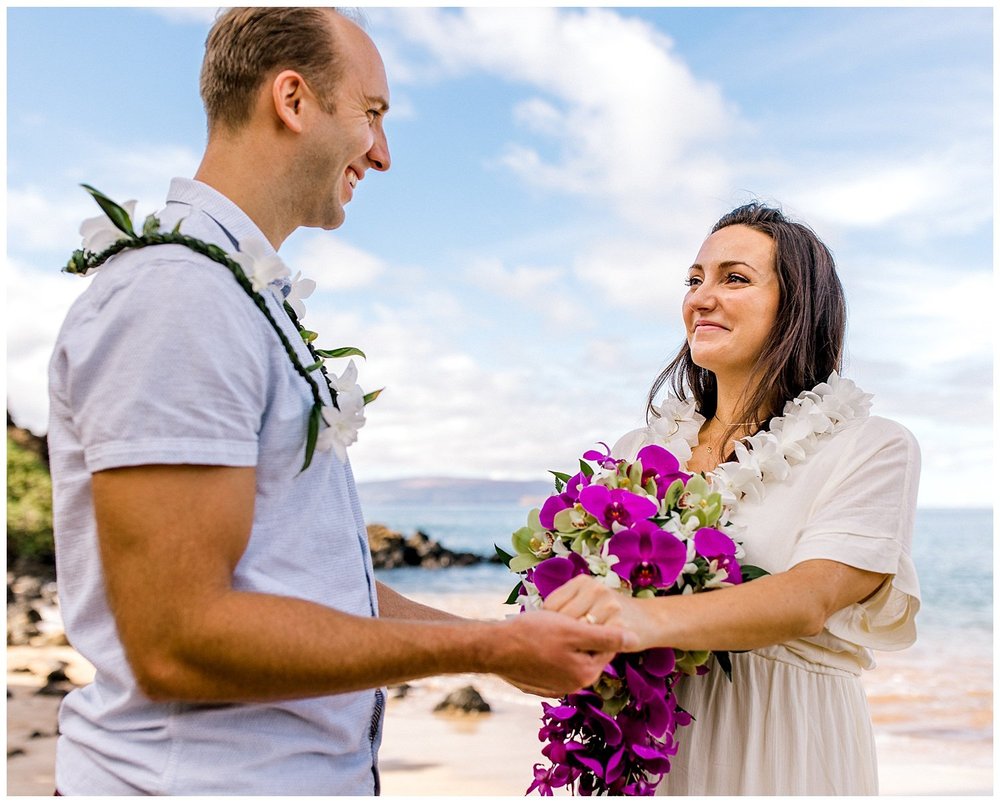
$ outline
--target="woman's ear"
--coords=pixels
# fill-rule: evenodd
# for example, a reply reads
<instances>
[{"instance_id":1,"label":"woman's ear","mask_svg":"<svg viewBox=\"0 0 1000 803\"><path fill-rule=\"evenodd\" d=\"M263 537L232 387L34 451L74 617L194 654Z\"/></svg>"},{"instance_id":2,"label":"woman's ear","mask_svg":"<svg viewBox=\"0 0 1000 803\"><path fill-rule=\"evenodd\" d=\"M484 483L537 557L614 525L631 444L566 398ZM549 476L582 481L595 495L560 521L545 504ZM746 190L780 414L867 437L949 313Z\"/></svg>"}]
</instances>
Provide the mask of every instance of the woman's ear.
<instances>
[{"instance_id":1,"label":"woman's ear","mask_svg":"<svg viewBox=\"0 0 1000 803\"><path fill-rule=\"evenodd\" d=\"M301 133L303 126L303 104L307 91L305 81L299 73L293 70L284 70L273 79L271 86L272 100L277 117L292 133Z\"/></svg>"}]
</instances>

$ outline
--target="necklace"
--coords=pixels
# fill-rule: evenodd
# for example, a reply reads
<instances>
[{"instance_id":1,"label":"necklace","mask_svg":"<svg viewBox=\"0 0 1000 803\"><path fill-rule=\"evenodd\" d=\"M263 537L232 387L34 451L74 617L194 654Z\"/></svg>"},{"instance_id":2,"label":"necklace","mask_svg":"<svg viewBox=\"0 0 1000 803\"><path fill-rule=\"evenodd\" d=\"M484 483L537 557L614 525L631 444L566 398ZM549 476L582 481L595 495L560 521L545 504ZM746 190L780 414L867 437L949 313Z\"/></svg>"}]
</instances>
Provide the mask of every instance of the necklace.
<instances>
[{"instance_id":1,"label":"necklace","mask_svg":"<svg viewBox=\"0 0 1000 803\"><path fill-rule=\"evenodd\" d=\"M724 421L716 415L714 415L712 420L717 420L724 426L728 428L737 427L755 427L759 426L759 422L743 422L729 423ZM715 446L710 444L706 444L706 452L714 457L715 451Z\"/></svg>"},{"instance_id":2,"label":"necklace","mask_svg":"<svg viewBox=\"0 0 1000 803\"><path fill-rule=\"evenodd\" d=\"M716 415L714 415L713 418L718 421L722 424L727 427L742 426L757 426L760 422L735 422L731 423L723 420Z\"/></svg>"}]
</instances>

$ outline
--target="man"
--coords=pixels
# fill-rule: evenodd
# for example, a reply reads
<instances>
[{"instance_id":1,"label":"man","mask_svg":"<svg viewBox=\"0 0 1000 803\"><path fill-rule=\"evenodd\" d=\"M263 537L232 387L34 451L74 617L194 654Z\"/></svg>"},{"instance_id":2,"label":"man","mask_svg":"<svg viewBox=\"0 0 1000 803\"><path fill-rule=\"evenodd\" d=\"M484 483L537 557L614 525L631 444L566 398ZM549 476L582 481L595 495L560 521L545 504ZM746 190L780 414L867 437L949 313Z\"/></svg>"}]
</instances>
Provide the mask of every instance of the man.
<instances>
[{"instance_id":1,"label":"man","mask_svg":"<svg viewBox=\"0 0 1000 803\"><path fill-rule=\"evenodd\" d=\"M541 611L495 623L462 620L410 601L375 581L350 466L331 451L316 451L308 470L300 471L311 395L268 322L225 268L180 244L126 251L105 263L67 317L52 357L50 444L61 599L69 639L98 669L94 683L67 696L61 711L56 780L60 794L376 794L384 685L438 673L491 672L529 690L554 696L590 683L631 634ZM164 231L181 221L181 232L232 251L257 238L271 255L297 226L337 228L358 184L370 170L387 171L391 162L382 122L390 101L383 65L374 44L356 23L327 8L230 9L218 19L207 40L201 87L209 124L208 145L194 181L175 179L160 219ZM304 360L309 359L294 327L269 291L266 304Z\"/></svg>"}]
</instances>

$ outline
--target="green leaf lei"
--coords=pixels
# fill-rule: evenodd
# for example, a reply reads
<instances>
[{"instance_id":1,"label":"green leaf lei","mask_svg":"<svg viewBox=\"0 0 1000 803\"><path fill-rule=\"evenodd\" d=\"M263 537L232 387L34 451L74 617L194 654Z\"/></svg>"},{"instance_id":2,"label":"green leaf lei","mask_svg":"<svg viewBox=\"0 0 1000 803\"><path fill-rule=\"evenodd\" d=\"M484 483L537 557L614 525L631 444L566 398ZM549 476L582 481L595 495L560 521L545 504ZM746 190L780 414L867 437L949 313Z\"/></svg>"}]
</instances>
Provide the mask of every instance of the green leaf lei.
<instances>
[{"instance_id":1,"label":"green leaf lei","mask_svg":"<svg viewBox=\"0 0 1000 803\"><path fill-rule=\"evenodd\" d=\"M323 417L322 412L324 405L318 384L311 374L318 369L323 376L334 406L338 408L337 393L331 382L323 363L323 359L357 356L365 359L365 354L354 346L331 349L319 349L312 346L318 334L304 328L288 301L282 302L284 308L314 360L310 366L303 366L291 343L269 310L262 294L254 290L241 265L235 261L221 247L180 233L181 221L169 232L160 231L160 221L152 214L145 219L141 234L136 233L127 210L90 185L82 184L116 228L127 235L99 253L79 249L74 252L62 272L84 276L117 254L126 250L166 244L182 245L226 267L265 317L277 335L296 371L309 384L313 399L308 421L305 459L301 471L308 469L314 454ZM378 390L364 395L365 405L375 400L382 391Z\"/></svg>"}]
</instances>

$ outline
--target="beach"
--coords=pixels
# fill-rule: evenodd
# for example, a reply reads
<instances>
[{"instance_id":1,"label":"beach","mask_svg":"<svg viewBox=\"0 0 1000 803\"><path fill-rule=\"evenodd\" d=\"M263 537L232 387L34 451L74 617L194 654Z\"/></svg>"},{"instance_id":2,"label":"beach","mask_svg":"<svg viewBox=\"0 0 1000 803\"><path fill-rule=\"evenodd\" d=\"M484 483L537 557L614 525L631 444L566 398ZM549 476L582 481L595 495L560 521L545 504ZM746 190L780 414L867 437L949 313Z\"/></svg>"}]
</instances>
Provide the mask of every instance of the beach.
<instances>
[{"instance_id":1,"label":"beach","mask_svg":"<svg viewBox=\"0 0 1000 803\"><path fill-rule=\"evenodd\" d=\"M955 651L939 649L937 640L931 638L899 653L877 653L878 667L863 677L875 725L882 795L991 795L993 790L992 693L992 649L956 640ZM540 711L539 698L527 695L496 678L478 675L456 675L412 681L406 690L390 689L380 762L383 797L451 795L521 797L532 778L532 765L542 760L536 736ZM65 673L73 683L86 683L92 675L92 668L68 646L7 647L8 719L7 795L52 795L58 697L36 694L50 670L65 662ZM419 601L473 618L502 618L510 612L492 593L410 594ZM432 710L450 691L472 684L492 708L485 714L442 714Z\"/></svg>"}]
</instances>

